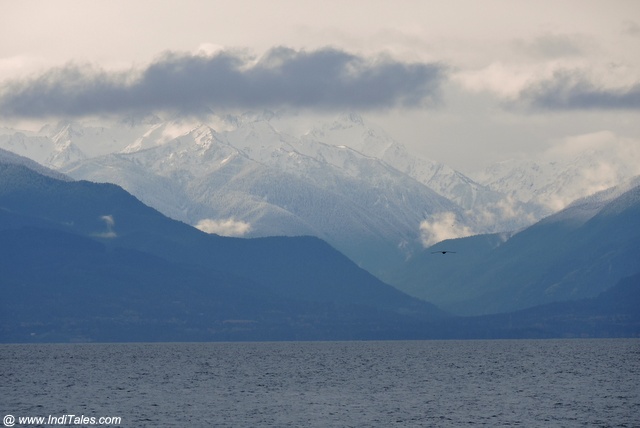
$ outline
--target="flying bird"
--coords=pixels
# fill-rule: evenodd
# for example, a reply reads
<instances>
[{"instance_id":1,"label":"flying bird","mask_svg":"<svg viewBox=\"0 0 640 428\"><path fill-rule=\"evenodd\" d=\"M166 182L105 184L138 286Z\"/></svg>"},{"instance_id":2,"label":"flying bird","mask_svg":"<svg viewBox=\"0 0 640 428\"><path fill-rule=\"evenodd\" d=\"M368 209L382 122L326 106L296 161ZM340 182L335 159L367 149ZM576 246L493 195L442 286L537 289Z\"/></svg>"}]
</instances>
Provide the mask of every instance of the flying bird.
<instances>
[{"instance_id":1,"label":"flying bird","mask_svg":"<svg viewBox=\"0 0 640 428\"><path fill-rule=\"evenodd\" d=\"M443 250L439 251L434 251L430 252L433 254L438 253L444 254L442 255L449 253L456 253L455 251Z\"/></svg>"}]
</instances>

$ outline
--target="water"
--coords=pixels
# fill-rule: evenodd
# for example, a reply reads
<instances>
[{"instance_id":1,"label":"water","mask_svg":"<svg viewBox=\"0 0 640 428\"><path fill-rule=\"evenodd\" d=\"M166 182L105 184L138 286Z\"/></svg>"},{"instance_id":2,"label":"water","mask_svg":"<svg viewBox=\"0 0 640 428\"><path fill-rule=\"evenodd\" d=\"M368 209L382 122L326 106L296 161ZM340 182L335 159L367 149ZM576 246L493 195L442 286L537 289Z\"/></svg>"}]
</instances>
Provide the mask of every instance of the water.
<instances>
[{"instance_id":1,"label":"water","mask_svg":"<svg viewBox=\"0 0 640 428\"><path fill-rule=\"evenodd\" d=\"M478 426L569 427L580 426L625 427L640 426L640 340L517 340L509 341L326 342L244 343L97 344L0 345L0 416L57 416L70 414L100 417L121 416L123 427L381 427Z\"/></svg>"}]
</instances>

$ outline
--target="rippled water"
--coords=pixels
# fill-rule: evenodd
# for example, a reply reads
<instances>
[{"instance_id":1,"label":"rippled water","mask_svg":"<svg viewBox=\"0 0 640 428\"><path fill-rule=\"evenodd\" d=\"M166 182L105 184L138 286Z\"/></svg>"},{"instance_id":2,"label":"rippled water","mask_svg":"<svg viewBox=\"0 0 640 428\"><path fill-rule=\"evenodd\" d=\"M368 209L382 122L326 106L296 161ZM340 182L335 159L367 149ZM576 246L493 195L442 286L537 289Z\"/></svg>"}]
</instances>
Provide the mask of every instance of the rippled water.
<instances>
[{"instance_id":1,"label":"rippled water","mask_svg":"<svg viewBox=\"0 0 640 428\"><path fill-rule=\"evenodd\" d=\"M251 343L0 345L0 415L40 416L72 414L94 416L119 416L126 427L227 427L294 426L298 427L479 426L567 427L580 426L640 426L640 340L573 340L513 341L324 342Z\"/></svg>"}]
</instances>

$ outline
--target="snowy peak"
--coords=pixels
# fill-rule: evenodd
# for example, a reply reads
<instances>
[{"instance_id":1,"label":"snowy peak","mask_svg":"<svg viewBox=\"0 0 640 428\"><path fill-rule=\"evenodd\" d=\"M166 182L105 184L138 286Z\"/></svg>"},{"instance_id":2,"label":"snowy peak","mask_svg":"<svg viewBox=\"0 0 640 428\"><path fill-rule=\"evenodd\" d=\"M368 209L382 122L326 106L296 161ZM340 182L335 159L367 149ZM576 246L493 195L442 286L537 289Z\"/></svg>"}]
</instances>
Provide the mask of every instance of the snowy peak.
<instances>
[{"instance_id":1,"label":"snowy peak","mask_svg":"<svg viewBox=\"0 0 640 428\"><path fill-rule=\"evenodd\" d=\"M126 146L122 151L122 153L130 153L146 149L157 145L158 138L153 138L157 136L155 134L158 129L162 127L162 124L155 124L150 127L143 135L139 137L133 142Z\"/></svg>"},{"instance_id":2,"label":"snowy peak","mask_svg":"<svg viewBox=\"0 0 640 428\"><path fill-rule=\"evenodd\" d=\"M457 206L435 192L377 158L365 155L347 146L332 145L313 139L298 138L277 131L267 118L259 116L225 117L223 124L216 129L207 121L196 123L166 123L148 130L140 144L120 154L101 157L73 164L63 169L76 178L114 182L129 190L143 201L180 220L193 225L215 225L216 234L238 233L238 225L250 237L279 235L314 235L326 240L360 263L374 269L389 268L389 264L401 260L421 242L419 226L425 215L446 211L464 217ZM360 127L358 135L363 135L364 128ZM185 195L181 201L176 195Z\"/></svg>"},{"instance_id":3,"label":"snowy peak","mask_svg":"<svg viewBox=\"0 0 640 428\"><path fill-rule=\"evenodd\" d=\"M54 143L48 136L26 131L21 131L10 129L4 129L0 134L0 147L15 154L31 159L43 165L47 165L47 160L54 150Z\"/></svg>"},{"instance_id":4,"label":"snowy peak","mask_svg":"<svg viewBox=\"0 0 640 428\"><path fill-rule=\"evenodd\" d=\"M623 182L621 184L576 200L560 211L542 220L540 224L564 221L569 221L577 225L584 223L599 213L608 204L625 194L633 195L633 192L628 193L635 189L636 196L640 185L640 176L636 176Z\"/></svg>"},{"instance_id":5,"label":"snowy peak","mask_svg":"<svg viewBox=\"0 0 640 428\"><path fill-rule=\"evenodd\" d=\"M529 160L510 160L494 164L485 170L481 182L494 190L508 194L521 201L535 203L545 207L549 213L557 211L565 207L573 201L590 195L621 183L635 176L640 174L640 156L633 156L616 158L615 154L592 150L584 152L572 158L549 162Z\"/></svg>"},{"instance_id":6,"label":"snowy peak","mask_svg":"<svg viewBox=\"0 0 640 428\"><path fill-rule=\"evenodd\" d=\"M144 132L132 142L122 149L122 153L131 153L159 146L167 143L177 138L188 134L202 125L195 120L185 119L178 119L165 122L154 123L144 127Z\"/></svg>"},{"instance_id":7,"label":"snowy peak","mask_svg":"<svg viewBox=\"0 0 640 428\"><path fill-rule=\"evenodd\" d=\"M359 115L355 113L344 113L333 121L314 128L307 133L303 138L316 140L334 146L345 146L357 151L365 155L381 159L386 151L395 143L385 132L368 123Z\"/></svg>"},{"instance_id":8,"label":"snowy peak","mask_svg":"<svg viewBox=\"0 0 640 428\"><path fill-rule=\"evenodd\" d=\"M73 177L116 182L158 209L193 225L205 219L232 219L252 224L254 235L313 233L324 238L338 236L339 210L352 217L350 225L364 234L389 237L394 246L412 239L427 242L443 235L436 232L425 241L422 234L440 230L448 224L447 237L518 230L553 212L549 204L543 206L541 196L559 195L563 202L573 195L584 196L586 182L574 183L576 175L594 171L593 183L600 185L607 169L603 163L593 164L595 154L574 157L574 163L529 162L518 165L501 164L488 171L487 181L477 182L444 164L415 156L381 129L358 114L349 112L313 127L304 135L298 134L301 123L290 125L300 117L264 111L239 114L221 114L210 112L197 118L173 117L166 121L155 117L59 124L42 128L46 135L5 130L0 131L0 146L71 174ZM184 198L150 193L181 192ZM298 129L287 134L279 129ZM629 166L624 173L634 170ZM590 191L599 187L586 187Z\"/></svg>"},{"instance_id":9,"label":"snowy peak","mask_svg":"<svg viewBox=\"0 0 640 428\"><path fill-rule=\"evenodd\" d=\"M59 168L70 163L79 161L88 158L79 147L72 142L75 140L80 139L84 136L83 132L76 131L70 122L59 125L57 132L52 137L54 147L52 152L46 160L45 164L55 168Z\"/></svg>"},{"instance_id":10,"label":"snowy peak","mask_svg":"<svg viewBox=\"0 0 640 428\"><path fill-rule=\"evenodd\" d=\"M391 138L385 132L366 122L361 116L352 114L343 114L334 121L314 129L302 138L308 145L319 144L346 149L348 148L384 163L455 203L465 211L465 221L459 230L464 230L466 234L501 232L507 230L515 230L527 226L547 213L535 204L525 204L509 196L476 182L463 174L444 164L415 156L409 153L404 146Z\"/></svg>"},{"instance_id":11,"label":"snowy peak","mask_svg":"<svg viewBox=\"0 0 640 428\"><path fill-rule=\"evenodd\" d=\"M560 210L575 200L619 184L632 177L640 175L640 148L635 140L606 131L602 131L569 137L559 141L534 159L517 159L500 162L488 167L479 181L495 190L512 195L517 200L534 202L544 206L551 212Z\"/></svg>"}]
</instances>

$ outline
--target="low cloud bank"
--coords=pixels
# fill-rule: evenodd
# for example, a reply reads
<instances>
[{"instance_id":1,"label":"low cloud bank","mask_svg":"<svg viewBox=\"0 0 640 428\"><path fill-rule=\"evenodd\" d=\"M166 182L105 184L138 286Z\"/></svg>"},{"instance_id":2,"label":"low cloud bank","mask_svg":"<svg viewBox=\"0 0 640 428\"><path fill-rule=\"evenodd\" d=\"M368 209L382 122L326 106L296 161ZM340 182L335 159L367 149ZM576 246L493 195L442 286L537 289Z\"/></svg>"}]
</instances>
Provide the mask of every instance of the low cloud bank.
<instances>
[{"instance_id":1,"label":"low cloud bank","mask_svg":"<svg viewBox=\"0 0 640 428\"><path fill-rule=\"evenodd\" d=\"M242 221L238 221L232 218L227 219L201 219L195 226L196 228L206 233L232 237L239 237L243 236L251 230L251 224Z\"/></svg>"}]
</instances>

